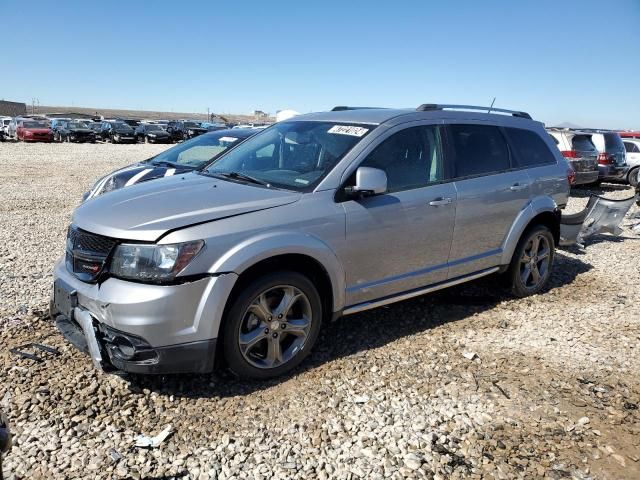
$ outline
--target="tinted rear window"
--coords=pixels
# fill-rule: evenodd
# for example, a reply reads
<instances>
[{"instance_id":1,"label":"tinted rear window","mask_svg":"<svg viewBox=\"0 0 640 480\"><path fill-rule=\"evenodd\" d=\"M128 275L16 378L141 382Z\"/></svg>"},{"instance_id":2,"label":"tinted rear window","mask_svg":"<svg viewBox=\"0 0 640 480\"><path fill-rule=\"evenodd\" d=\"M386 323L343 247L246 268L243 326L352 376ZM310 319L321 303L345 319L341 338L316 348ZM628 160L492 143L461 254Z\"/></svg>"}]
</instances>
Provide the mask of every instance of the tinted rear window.
<instances>
[{"instance_id":1,"label":"tinted rear window","mask_svg":"<svg viewBox=\"0 0 640 480\"><path fill-rule=\"evenodd\" d=\"M603 134L605 141L605 148L607 152L624 150L624 146L621 137L616 133L607 133Z\"/></svg>"},{"instance_id":2,"label":"tinted rear window","mask_svg":"<svg viewBox=\"0 0 640 480\"><path fill-rule=\"evenodd\" d=\"M509 151L505 139L498 127L482 125L466 125L452 124L450 129L456 156L456 163L455 168L457 177L481 175L510 169L510 162Z\"/></svg>"},{"instance_id":3,"label":"tinted rear window","mask_svg":"<svg viewBox=\"0 0 640 480\"><path fill-rule=\"evenodd\" d=\"M572 139L572 144L573 150L580 151L597 151L597 150L591 139L591 135L575 135Z\"/></svg>"},{"instance_id":4,"label":"tinted rear window","mask_svg":"<svg viewBox=\"0 0 640 480\"><path fill-rule=\"evenodd\" d=\"M515 151L515 158L518 166L526 167L556 163L556 159L545 142L540 137L538 134L530 130L514 128L505 128L512 146Z\"/></svg>"}]
</instances>

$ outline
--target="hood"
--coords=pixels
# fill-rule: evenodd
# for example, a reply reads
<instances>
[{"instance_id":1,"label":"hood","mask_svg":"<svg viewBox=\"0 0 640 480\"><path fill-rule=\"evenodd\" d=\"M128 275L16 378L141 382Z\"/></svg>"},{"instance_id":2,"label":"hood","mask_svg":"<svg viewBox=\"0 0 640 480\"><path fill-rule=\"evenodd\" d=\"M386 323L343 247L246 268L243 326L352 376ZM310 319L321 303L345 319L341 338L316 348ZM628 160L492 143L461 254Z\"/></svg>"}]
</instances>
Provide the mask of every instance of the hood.
<instances>
[{"instance_id":1,"label":"hood","mask_svg":"<svg viewBox=\"0 0 640 480\"><path fill-rule=\"evenodd\" d=\"M169 133L165 131L151 131L146 133L148 134L146 135L152 135L152 134L159 137L165 137L169 136Z\"/></svg>"},{"instance_id":2,"label":"hood","mask_svg":"<svg viewBox=\"0 0 640 480\"><path fill-rule=\"evenodd\" d=\"M87 128L72 128L68 130L72 133L92 133L92 130L91 130Z\"/></svg>"},{"instance_id":3,"label":"hood","mask_svg":"<svg viewBox=\"0 0 640 480\"><path fill-rule=\"evenodd\" d=\"M144 241L154 241L170 230L288 204L297 201L302 194L221 180L192 173L162 178L152 182L146 182L100 196L79 206L74 212L73 221L78 227L90 232L115 238Z\"/></svg>"},{"instance_id":4,"label":"hood","mask_svg":"<svg viewBox=\"0 0 640 480\"><path fill-rule=\"evenodd\" d=\"M179 175L193 171L197 167L183 166L176 166L174 167L155 165L148 162L141 162L120 169L102 177L96 182L90 191L85 194L84 200L86 200L114 190L151 180L174 175Z\"/></svg>"},{"instance_id":5,"label":"hood","mask_svg":"<svg viewBox=\"0 0 640 480\"><path fill-rule=\"evenodd\" d=\"M118 128L113 130L115 133L123 135L134 135L134 130L130 129Z\"/></svg>"}]
</instances>

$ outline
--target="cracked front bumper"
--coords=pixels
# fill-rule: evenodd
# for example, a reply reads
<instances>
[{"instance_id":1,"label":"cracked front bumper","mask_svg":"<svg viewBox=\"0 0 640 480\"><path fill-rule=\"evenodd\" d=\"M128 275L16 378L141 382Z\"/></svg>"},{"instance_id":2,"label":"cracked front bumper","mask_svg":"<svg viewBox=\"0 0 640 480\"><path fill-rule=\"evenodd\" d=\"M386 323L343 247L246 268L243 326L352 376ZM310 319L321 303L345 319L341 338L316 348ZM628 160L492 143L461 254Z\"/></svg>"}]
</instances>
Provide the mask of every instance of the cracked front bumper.
<instances>
[{"instance_id":1,"label":"cracked front bumper","mask_svg":"<svg viewBox=\"0 0 640 480\"><path fill-rule=\"evenodd\" d=\"M52 300L52 318L65 324L67 328L60 328L68 339L78 347L89 352L96 365L104 366L110 364L121 370L140 373L169 373L210 371L213 365L213 355L225 305L237 277L234 273L206 277L190 282L174 285L151 285L110 278L100 284L83 283L67 271L63 261L59 261L54 268L54 286L63 285L73 298L68 301L69 307L62 309L59 305L68 303ZM90 349L94 335L101 355L97 359L96 348ZM123 350L130 353L132 344L136 354L130 358Z\"/></svg>"}]
</instances>

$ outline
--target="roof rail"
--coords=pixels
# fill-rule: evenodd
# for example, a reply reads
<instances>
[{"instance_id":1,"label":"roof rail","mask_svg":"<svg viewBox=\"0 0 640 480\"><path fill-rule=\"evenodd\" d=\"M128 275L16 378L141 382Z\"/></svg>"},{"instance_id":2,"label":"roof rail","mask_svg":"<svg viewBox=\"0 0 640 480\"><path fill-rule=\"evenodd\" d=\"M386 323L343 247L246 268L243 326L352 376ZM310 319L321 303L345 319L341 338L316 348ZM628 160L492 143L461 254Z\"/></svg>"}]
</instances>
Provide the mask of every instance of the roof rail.
<instances>
[{"instance_id":1,"label":"roof rail","mask_svg":"<svg viewBox=\"0 0 640 480\"><path fill-rule=\"evenodd\" d=\"M510 110L492 107L488 107L465 105L443 104L422 104L415 110L420 111L432 111L448 109L469 110L486 111L488 114L493 112L510 114L515 117L530 119L533 119L527 112Z\"/></svg>"},{"instance_id":2,"label":"roof rail","mask_svg":"<svg viewBox=\"0 0 640 480\"><path fill-rule=\"evenodd\" d=\"M351 110L372 109L380 109L384 107L365 107L345 106L336 106L330 111L344 111Z\"/></svg>"}]
</instances>

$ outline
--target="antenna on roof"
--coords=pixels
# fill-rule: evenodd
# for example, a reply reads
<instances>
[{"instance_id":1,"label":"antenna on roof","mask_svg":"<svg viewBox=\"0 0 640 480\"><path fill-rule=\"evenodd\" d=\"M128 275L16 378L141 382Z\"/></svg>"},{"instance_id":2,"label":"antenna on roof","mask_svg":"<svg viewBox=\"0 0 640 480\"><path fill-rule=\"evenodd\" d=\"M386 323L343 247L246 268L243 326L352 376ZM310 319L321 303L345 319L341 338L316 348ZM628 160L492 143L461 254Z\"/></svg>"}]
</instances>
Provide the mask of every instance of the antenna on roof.
<instances>
[{"instance_id":1,"label":"antenna on roof","mask_svg":"<svg viewBox=\"0 0 640 480\"><path fill-rule=\"evenodd\" d=\"M491 113L491 111L494 105L496 98L497 97L494 97L492 102L491 103L490 108L489 106L488 111L487 113Z\"/></svg>"}]
</instances>

